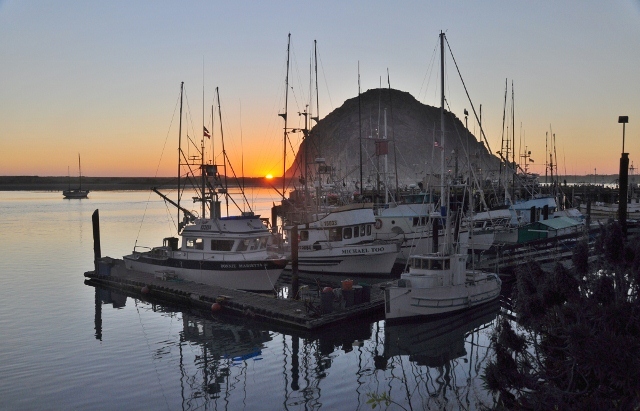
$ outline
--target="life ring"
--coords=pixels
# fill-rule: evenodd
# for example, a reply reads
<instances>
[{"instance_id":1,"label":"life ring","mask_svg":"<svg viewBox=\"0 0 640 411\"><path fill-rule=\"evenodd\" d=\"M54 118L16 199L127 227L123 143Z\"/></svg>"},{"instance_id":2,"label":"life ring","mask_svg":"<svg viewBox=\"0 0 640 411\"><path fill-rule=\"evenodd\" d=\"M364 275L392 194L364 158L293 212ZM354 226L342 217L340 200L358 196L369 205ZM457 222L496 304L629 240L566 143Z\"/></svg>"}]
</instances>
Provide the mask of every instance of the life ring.
<instances>
[{"instance_id":1,"label":"life ring","mask_svg":"<svg viewBox=\"0 0 640 411\"><path fill-rule=\"evenodd\" d=\"M377 229L381 229L381 228L383 224L381 219L376 219L375 222L375 228Z\"/></svg>"}]
</instances>

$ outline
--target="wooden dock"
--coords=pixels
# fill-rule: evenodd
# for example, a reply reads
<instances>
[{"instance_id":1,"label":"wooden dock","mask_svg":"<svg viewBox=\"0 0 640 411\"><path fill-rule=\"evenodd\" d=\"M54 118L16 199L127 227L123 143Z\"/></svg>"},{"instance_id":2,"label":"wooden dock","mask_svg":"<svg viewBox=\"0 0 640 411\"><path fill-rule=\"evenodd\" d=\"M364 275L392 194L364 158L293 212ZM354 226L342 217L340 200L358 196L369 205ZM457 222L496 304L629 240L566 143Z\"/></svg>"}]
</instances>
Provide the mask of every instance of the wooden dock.
<instances>
[{"instance_id":1,"label":"wooden dock","mask_svg":"<svg viewBox=\"0 0 640 411\"><path fill-rule=\"evenodd\" d=\"M352 305L347 307L343 298L338 296L334 299L331 312L323 312L319 291L303 288L300 294L301 298L296 300L282 297L275 292L271 295L224 288L179 280L159 273L155 275L126 269L123 260L114 260L108 270L90 271L85 273L85 284L118 290L139 298L211 311L215 313L233 314L253 319L277 324L282 326L308 330L314 330L360 318L373 318L380 319L384 317L384 296L379 284L371 284L370 301Z\"/></svg>"}]
</instances>

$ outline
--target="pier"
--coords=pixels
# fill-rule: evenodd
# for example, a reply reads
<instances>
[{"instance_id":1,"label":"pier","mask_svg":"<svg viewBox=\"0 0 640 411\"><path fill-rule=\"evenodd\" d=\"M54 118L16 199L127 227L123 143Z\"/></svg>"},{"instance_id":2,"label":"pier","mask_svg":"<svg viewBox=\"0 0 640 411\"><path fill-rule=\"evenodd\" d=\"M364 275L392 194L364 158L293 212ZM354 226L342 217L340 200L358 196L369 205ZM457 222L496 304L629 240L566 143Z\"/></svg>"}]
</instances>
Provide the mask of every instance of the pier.
<instances>
[{"instance_id":1,"label":"pier","mask_svg":"<svg viewBox=\"0 0 640 411\"><path fill-rule=\"evenodd\" d=\"M87 285L106 288L119 291L134 297L190 307L215 313L231 314L303 330L316 330L360 318L384 318L384 296L379 284L371 285L369 298L350 304L343 294L331 292L333 301L327 310L327 301L322 301L323 291L300 287L299 299L285 298L277 294L263 294L231 289L185 281L174 278L170 272L151 274L126 269L122 260L111 259L107 257L98 263L99 269L84 273Z\"/></svg>"}]
</instances>

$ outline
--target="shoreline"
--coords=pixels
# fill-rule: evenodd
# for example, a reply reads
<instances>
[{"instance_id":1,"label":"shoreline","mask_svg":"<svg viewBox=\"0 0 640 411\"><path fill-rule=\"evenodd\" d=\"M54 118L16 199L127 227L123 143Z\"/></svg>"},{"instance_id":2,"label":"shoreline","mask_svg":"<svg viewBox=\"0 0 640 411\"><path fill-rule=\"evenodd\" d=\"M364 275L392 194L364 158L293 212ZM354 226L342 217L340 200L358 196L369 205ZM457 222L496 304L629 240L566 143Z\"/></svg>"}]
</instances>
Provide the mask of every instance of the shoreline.
<instances>
[{"instance_id":1,"label":"shoreline","mask_svg":"<svg viewBox=\"0 0 640 411\"><path fill-rule=\"evenodd\" d=\"M86 177L82 176L82 188L91 191L148 190L155 188L173 189L177 188L177 179L174 177ZM63 191L70 187L75 188L79 185L79 178L59 177L21 176L0 176L0 191ZM248 177L244 179L244 187L262 187L269 188L273 185L277 184L280 179L276 178L268 182L262 177ZM229 178L229 184L231 187L233 179Z\"/></svg>"}]
</instances>

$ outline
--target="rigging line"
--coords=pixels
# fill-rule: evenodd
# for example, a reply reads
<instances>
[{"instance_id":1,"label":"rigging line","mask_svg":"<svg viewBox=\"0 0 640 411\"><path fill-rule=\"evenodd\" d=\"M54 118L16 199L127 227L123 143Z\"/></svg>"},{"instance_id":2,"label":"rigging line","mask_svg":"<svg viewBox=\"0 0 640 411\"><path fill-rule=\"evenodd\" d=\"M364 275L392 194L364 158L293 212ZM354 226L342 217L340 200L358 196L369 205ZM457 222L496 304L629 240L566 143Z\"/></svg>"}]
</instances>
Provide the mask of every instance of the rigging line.
<instances>
[{"instance_id":1,"label":"rigging line","mask_svg":"<svg viewBox=\"0 0 640 411\"><path fill-rule=\"evenodd\" d=\"M429 79L426 86L424 89L424 98L426 101L426 96L429 86L431 77L433 73L434 63L436 58L436 54L438 46L436 45L433 50L430 62L427 66L427 69L423 78L423 80L418 93L418 99L420 99L422 93L423 87L425 84L425 80ZM424 104L424 99L423 102Z\"/></svg>"},{"instance_id":2,"label":"rigging line","mask_svg":"<svg viewBox=\"0 0 640 411\"><path fill-rule=\"evenodd\" d=\"M480 124L480 132L487 145L487 148L491 154L492 152L490 146L485 134L474 105L471 100L468 90L464 81L462 78L460 70L453 54L449 43L447 38L445 36L445 40L453 61L462 83L466 94L477 122Z\"/></svg>"},{"instance_id":3,"label":"rigging line","mask_svg":"<svg viewBox=\"0 0 640 411\"><path fill-rule=\"evenodd\" d=\"M170 123L161 152L160 157L157 164L155 173L153 177L157 177L162 160L167 144L169 136L173 123L175 119L175 115L178 109L180 98L180 94L179 94L174 107L174 111ZM136 238L134 244L134 250L135 250L142 228L146 215L151 195L151 189L148 194L147 203L146 201L145 207Z\"/></svg>"},{"instance_id":4,"label":"rigging line","mask_svg":"<svg viewBox=\"0 0 640 411\"><path fill-rule=\"evenodd\" d=\"M324 67L323 67L321 58L319 56L320 65L322 69L323 79L324 79L327 95L331 109L329 112L330 112L334 111L334 107L332 102L331 97L329 90L328 83L326 77L326 72L324 71Z\"/></svg>"},{"instance_id":5,"label":"rigging line","mask_svg":"<svg viewBox=\"0 0 640 411\"><path fill-rule=\"evenodd\" d=\"M166 396L164 391L165 391L161 381L158 369L153 355L151 354L151 356L159 386L160 386L163 397L168 410L171 410ZM152 351L149 341L149 339L143 324L140 313L137 299L134 299L135 305L139 320L140 325L143 332L149 353L153 352Z\"/></svg>"}]
</instances>

